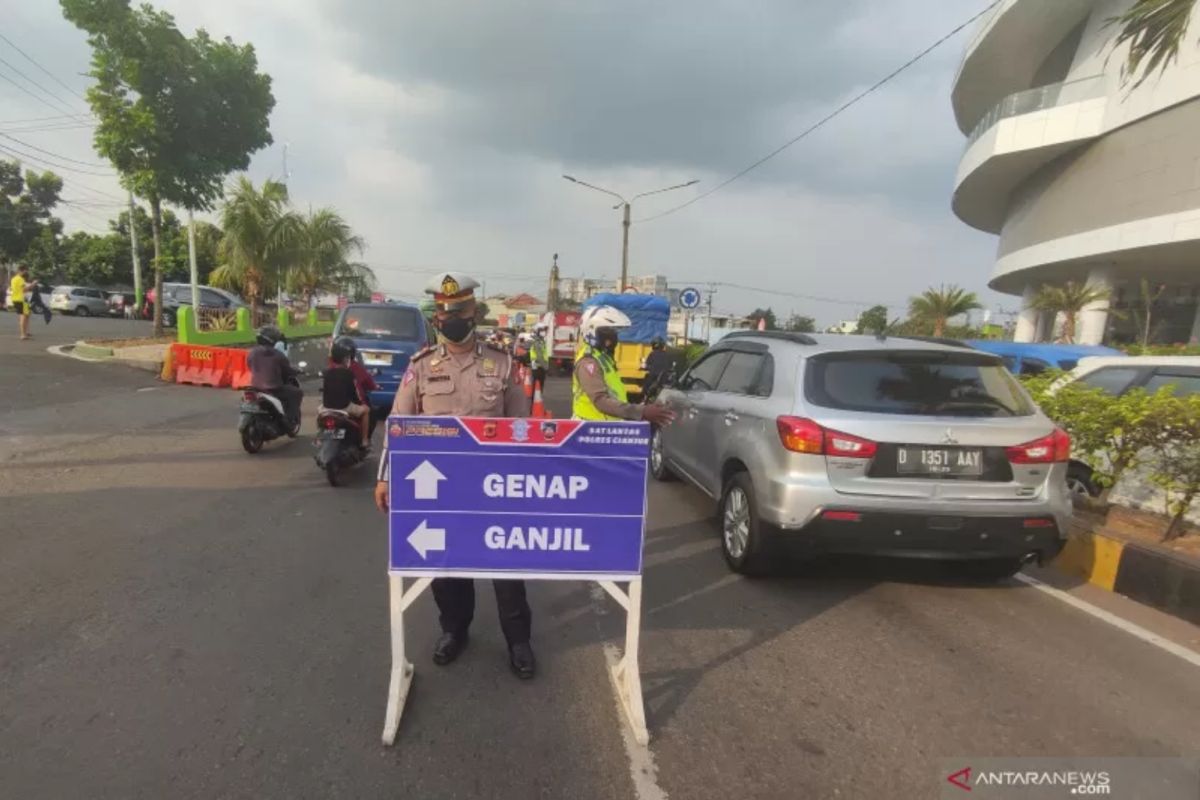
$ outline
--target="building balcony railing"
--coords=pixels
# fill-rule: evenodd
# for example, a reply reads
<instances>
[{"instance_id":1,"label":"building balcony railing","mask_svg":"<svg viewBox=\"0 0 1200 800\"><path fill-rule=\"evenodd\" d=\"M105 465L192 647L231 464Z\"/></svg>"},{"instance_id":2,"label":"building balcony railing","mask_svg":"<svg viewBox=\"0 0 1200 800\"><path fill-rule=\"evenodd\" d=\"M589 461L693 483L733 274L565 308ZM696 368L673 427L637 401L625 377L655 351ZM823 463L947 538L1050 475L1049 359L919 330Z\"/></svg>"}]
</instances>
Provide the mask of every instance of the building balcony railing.
<instances>
[{"instance_id":1,"label":"building balcony railing","mask_svg":"<svg viewBox=\"0 0 1200 800\"><path fill-rule=\"evenodd\" d=\"M1004 119L1105 96L1106 88L1103 74L1090 77L1028 89L1008 96L995 105L980 121L971 132L967 141L968 149L989 130Z\"/></svg>"}]
</instances>

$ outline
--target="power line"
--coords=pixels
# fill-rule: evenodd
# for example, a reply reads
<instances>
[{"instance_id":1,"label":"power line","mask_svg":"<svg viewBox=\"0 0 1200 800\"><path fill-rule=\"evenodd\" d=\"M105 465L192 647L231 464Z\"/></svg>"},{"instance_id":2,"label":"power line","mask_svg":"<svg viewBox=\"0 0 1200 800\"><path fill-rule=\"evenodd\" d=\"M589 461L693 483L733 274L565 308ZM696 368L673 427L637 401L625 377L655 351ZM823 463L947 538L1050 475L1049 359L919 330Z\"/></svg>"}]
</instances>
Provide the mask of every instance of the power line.
<instances>
[{"instance_id":1,"label":"power line","mask_svg":"<svg viewBox=\"0 0 1200 800\"><path fill-rule=\"evenodd\" d=\"M967 27L982 17L989 11L999 5L1002 0L994 0L989 5L966 21L960 24L899 67L831 112L796 136L719 184L687 201L657 214L635 220L638 223L648 222L677 212L717 192L765 163L822 127L888 83Z\"/></svg>"},{"instance_id":2,"label":"power line","mask_svg":"<svg viewBox=\"0 0 1200 800\"><path fill-rule=\"evenodd\" d=\"M31 149L54 157L61 160L90 167L103 169L111 165L95 162L90 162L74 159L36 146L23 141L4 132L0 132L0 136L9 139L18 144Z\"/></svg>"},{"instance_id":3,"label":"power line","mask_svg":"<svg viewBox=\"0 0 1200 800\"><path fill-rule=\"evenodd\" d=\"M48 122L58 120L71 120L76 119L77 115L69 114L60 114L44 117L38 117L0 121L0 125L24 124L38 122Z\"/></svg>"},{"instance_id":4,"label":"power line","mask_svg":"<svg viewBox=\"0 0 1200 800\"><path fill-rule=\"evenodd\" d=\"M117 175L114 173L102 173L81 169L63 164L57 164L43 156L37 156L22 152L19 148L12 147L11 145L0 145L0 152L8 153L9 155L48 165L49 168L54 169L64 170L94 177L111 178Z\"/></svg>"},{"instance_id":5,"label":"power line","mask_svg":"<svg viewBox=\"0 0 1200 800\"><path fill-rule=\"evenodd\" d=\"M65 103L61 98L37 82L32 79L5 59L0 58L0 64L6 66L27 82L42 91L60 105L59 110L63 110L70 114L72 113L69 104ZM73 115L79 117L83 115L77 113Z\"/></svg>"},{"instance_id":6,"label":"power line","mask_svg":"<svg viewBox=\"0 0 1200 800\"><path fill-rule=\"evenodd\" d=\"M48 70L19 47L11 40L2 33L0 33L0 40L4 41L21 55L45 74L73 95L86 103L86 98L81 95Z\"/></svg>"}]
</instances>

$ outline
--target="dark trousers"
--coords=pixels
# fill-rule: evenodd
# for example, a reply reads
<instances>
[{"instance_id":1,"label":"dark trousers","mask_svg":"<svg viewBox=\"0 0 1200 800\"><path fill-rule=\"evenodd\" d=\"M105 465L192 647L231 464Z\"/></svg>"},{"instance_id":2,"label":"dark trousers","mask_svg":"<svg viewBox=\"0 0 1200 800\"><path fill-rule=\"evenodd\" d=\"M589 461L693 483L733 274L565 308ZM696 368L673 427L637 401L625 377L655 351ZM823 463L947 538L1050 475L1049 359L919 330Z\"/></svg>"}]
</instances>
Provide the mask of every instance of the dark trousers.
<instances>
[{"instance_id":1,"label":"dark trousers","mask_svg":"<svg viewBox=\"0 0 1200 800\"><path fill-rule=\"evenodd\" d=\"M465 634L473 619L475 603L474 581L469 579L451 578L440 578L432 580L432 592L440 613L440 624L445 633ZM501 627L507 642L510 646L529 642L531 629L531 611L526 599L525 583L519 580L494 580L494 584Z\"/></svg>"},{"instance_id":2,"label":"dark trousers","mask_svg":"<svg viewBox=\"0 0 1200 800\"><path fill-rule=\"evenodd\" d=\"M546 367L534 367L532 371L533 382L535 386L545 391L545 382L547 371Z\"/></svg>"},{"instance_id":3,"label":"dark trousers","mask_svg":"<svg viewBox=\"0 0 1200 800\"><path fill-rule=\"evenodd\" d=\"M281 400L284 406L285 411L290 420L294 421L300 419L301 407L301 403L303 396L303 392L299 387L288 385L269 390L269 393L275 396Z\"/></svg>"}]
</instances>

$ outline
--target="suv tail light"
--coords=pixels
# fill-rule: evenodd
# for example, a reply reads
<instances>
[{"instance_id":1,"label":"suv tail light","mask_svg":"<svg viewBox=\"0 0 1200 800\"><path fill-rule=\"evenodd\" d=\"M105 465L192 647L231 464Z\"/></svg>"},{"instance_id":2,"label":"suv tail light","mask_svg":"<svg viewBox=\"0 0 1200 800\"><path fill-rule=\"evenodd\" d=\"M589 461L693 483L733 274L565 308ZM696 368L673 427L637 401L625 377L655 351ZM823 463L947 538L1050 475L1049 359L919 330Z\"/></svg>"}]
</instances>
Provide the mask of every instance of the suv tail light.
<instances>
[{"instance_id":1,"label":"suv tail light","mask_svg":"<svg viewBox=\"0 0 1200 800\"><path fill-rule=\"evenodd\" d=\"M777 419L777 426L783 447L793 452L851 458L871 458L876 454L878 447L877 443L863 438L824 428L810 419L782 416Z\"/></svg>"},{"instance_id":2,"label":"suv tail light","mask_svg":"<svg viewBox=\"0 0 1200 800\"><path fill-rule=\"evenodd\" d=\"M1070 456L1070 436L1061 429L1056 428L1053 432L1047 436L1021 445L1006 448L1006 455L1011 464L1030 464L1059 463L1068 461Z\"/></svg>"}]
</instances>

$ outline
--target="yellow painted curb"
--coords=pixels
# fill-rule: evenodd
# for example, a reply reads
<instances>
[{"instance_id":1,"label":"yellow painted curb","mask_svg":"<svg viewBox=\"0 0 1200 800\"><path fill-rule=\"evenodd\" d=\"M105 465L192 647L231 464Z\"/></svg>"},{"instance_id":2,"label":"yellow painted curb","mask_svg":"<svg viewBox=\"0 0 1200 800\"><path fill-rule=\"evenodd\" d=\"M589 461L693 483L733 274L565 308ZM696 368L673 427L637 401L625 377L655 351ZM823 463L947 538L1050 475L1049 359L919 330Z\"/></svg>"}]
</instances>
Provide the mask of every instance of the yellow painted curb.
<instances>
[{"instance_id":1,"label":"yellow painted curb","mask_svg":"<svg viewBox=\"0 0 1200 800\"><path fill-rule=\"evenodd\" d=\"M1124 545L1121 541L1093 533L1084 533L1069 538L1062 552L1052 563L1054 567L1066 574L1084 579L1093 584L1109 591L1113 591Z\"/></svg>"}]
</instances>

